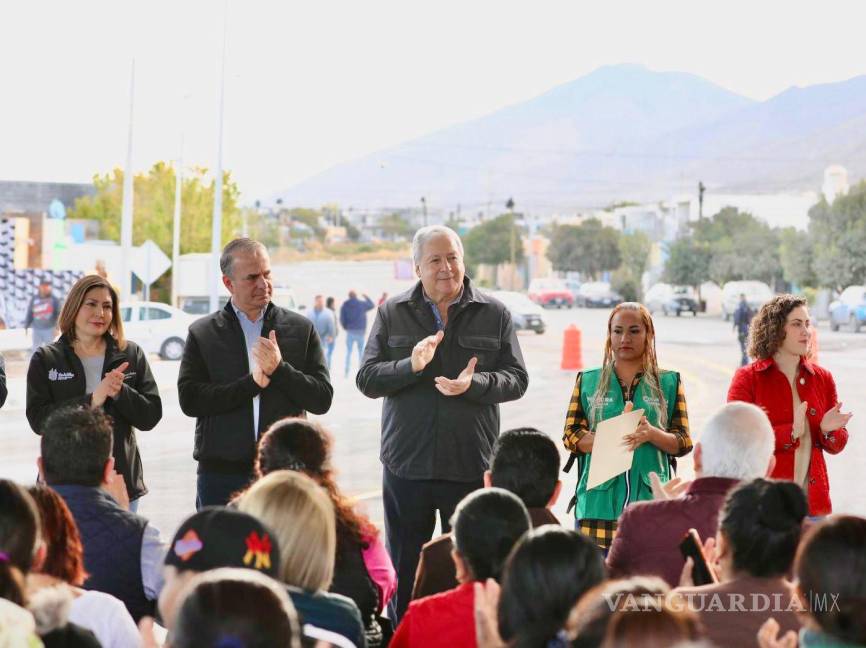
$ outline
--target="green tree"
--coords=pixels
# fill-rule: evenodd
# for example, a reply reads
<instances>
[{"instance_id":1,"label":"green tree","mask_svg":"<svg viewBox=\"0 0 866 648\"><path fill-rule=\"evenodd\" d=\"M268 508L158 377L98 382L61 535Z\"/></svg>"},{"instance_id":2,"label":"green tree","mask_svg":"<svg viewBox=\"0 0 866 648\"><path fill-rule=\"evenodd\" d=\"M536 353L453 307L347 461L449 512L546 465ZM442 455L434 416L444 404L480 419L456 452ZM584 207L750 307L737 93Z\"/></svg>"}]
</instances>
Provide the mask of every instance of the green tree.
<instances>
[{"instance_id":1,"label":"green tree","mask_svg":"<svg viewBox=\"0 0 866 648\"><path fill-rule=\"evenodd\" d=\"M149 239L155 242L165 254L170 255L172 246L175 193L175 169L165 162L156 162L147 173L136 174L133 179L134 195L133 245L140 245ZM211 247L211 229L215 184L205 168L197 167L184 173L182 188L182 212L180 238L180 253L208 252ZM68 218L94 220L100 223L100 236L104 239L120 242L120 235L124 171L116 167L112 172L94 176L95 194L77 199ZM241 221L238 203L240 191L228 172L224 172L223 187L222 245L239 234ZM152 285L151 291L155 298L167 301L170 288L171 270Z\"/></svg>"},{"instance_id":2,"label":"green tree","mask_svg":"<svg viewBox=\"0 0 866 648\"><path fill-rule=\"evenodd\" d=\"M813 266L813 243L808 233L789 227L780 231L779 235L780 239L779 254L785 281L800 287L816 287L818 283Z\"/></svg>"},{"instance_id":3,"label":"green tree","mask_svg":"<svg viewBox=\"0 0 866 648\"><path fill-rule=\"evenodd\" d=\"M708 243L696 240L690 236L677 239L668 246L668 258L665 264L663 276L664 280L672 284L692 286L697 288L710 278L709 268L710 256Z\"/></svg>"},{"instance_id":4,"label":"green tree","mask_svg":"<svg viewBox=\"0 0 866 648\"><path fill-rule=\"evenodd\" d=\"M831 205L823 198L809 210L809 236L812 242L812 264L819 285L841 290L849 285L863 283L866 278L866 180L850 189L847 195L837 197Z\"/></svg>"},{"instance_id":5,"label":"green tree","mask_svg":"<svg viewBox=\"0 0 866 648\"><path fill-rule=\"evenodd\" d=\"M558 226L553 229L551 236L551 243L547 251L547 256L555 270L566 272L571 271L579 272L584 276L595 278L602 272L614 270L620 266L622 259L619 244L620 233L611 227L603 226L598 219L590 219L577 226L570 225Z\"/></svg>"},{"instance_id":6,"label":"green tree","mask_svg":"<svg viewBox=\"0 0 866 648\"><path fill-rule=\"evenodd\" d=\"M710 257L709 272L710 278L720 284L733 280L754 279L763 281L773 286L782 275L782 269L779 257L779 241L778 232L749 213L740 211L733 207L725 207L711 218L700 220L692 224L693 235L696 241L708 244Z\"/></svg>"},{"instance_id":7,"label":"green tree","mask_svg":"<svg viewBox=\"0 0 866 648\"><path fill-rule=\"evenodd\" d=\"M140 245L150 238L168 255L172 247L174 202L175 198L175 172L172 166L164 162L158 162L146 173L137 174L134 178L134 206L133 245ZM214 181L208 177L207 169L198 167L184 174L182 190L182 211L180 241L180 253L205 252L210 251L214 188ZM97 220L100 224L100 234L102 238L119 242L121 225L123 170L117 168L111 172L93 177L96 194L77 199L69 214L69 218ZM239 190L229 172L225 172L223 185L222 243L226 243L239 233L240 227Z\"/></svg>"},{"instance_id":8,"label":"green tree","mask_svg":"<svg viewBox=\"0 0 866 648\"><path fill-rule=\"evenodd\" d=\"M630 280L636 288L634 300L638 300L641 296L642 277L647 268L649 258L652 248L652 243L645 233L638 231L622 235L619 240L619 246L622 259L622 264L621 268L626 274L622 281Z\"/></svg>"},{"instance_id":9,"label":"green tree","mask_svg":"<svg viewBox=\"0 0 866 648\"><path fill-rule=\"evenodd\" d=\"M524 258L522 239L519 229L514 223L514 218L512 214L503 214L495 218L478 225L471 229L463 239L465 261L470 271L470 275L474 275L479 264L496 265L511 262L511 245L514 241L515 261L518 265Z\"/></svg>"},{"instance_id":10,"label":"green tree","mask_svg":"<svg viewBox=\"0 0 866 648\"><path fill-rule=\"evenodd\" d=\"M379 223L379 227L387 237L393 240L406 239L413 234L413 229L409 223L400 214L395 212L387 215L382 218Z\"/></svg>"}]
</instances>

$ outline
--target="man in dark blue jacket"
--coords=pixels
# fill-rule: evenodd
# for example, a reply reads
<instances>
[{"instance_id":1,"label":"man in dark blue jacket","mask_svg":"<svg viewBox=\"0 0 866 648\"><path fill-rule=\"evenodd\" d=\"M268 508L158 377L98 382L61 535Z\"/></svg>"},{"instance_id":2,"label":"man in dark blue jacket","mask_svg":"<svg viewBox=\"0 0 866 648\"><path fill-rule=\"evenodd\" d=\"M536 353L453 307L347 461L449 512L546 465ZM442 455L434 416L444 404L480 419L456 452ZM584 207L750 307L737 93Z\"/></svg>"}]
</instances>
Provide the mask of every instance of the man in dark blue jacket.
<instances>
[{"instance_id":1,"label":"man in dark blue jacket","mask_svg":"<svg viewBox=\"0 0 866 648\"><path fill-rule=\"evenodd\" d=\"M346 330L347 338L347 351L345 365L345 376L348 377L350 368L352 349L356 344L358 349L359 366L363 357L367 320L366 312L376 307L367 294L363 294L364 300L358 299L356 291L350 290L348 300L343 303L340 309L340 324Z\"/></svg>"}]
</instances>

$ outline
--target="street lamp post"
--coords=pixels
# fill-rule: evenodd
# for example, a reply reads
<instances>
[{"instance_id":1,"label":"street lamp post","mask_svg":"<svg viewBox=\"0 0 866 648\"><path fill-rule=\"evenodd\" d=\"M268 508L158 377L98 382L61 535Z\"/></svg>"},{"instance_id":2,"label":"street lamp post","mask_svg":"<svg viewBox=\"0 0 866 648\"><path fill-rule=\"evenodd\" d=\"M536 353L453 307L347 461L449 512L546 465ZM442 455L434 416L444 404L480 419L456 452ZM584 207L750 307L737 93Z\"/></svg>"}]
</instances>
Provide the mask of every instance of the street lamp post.
<instances>
[{"instance_id":1,"label":"street lamp post","mask_svg":"<svg viewBox=\"0 0 866 648\"><path fill-rule=\"evenodd\" d=\"M511 266L510 289L515 291L516 275L516 238L514 218L514 212L513 212L515 204L512 198L510 196L506 204L506 208L508 209L510 217L510 262Z\"/></svg>"}]
</instances>

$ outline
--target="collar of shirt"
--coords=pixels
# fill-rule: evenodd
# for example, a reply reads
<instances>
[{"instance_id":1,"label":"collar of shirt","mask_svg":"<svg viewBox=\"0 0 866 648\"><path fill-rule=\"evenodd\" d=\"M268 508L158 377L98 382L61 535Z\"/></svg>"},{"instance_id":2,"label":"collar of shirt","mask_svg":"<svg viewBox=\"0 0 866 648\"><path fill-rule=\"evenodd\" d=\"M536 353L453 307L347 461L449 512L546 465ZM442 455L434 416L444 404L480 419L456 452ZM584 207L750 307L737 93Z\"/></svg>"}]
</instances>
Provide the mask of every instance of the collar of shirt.
<instances>
[{"instance_id":1,"label":"collar of shirt","mask_svg":"<svg viewBox=\"0 0 866 648\"><path fill-rule=\"evenodd\" d=\"M255 320L250 320L246 314L246 313L239 309L232 299L231 304L234 311L238 317L241 321L245 320L250 323L257 324L262 321L264 314L266 310L266 307L262 309L258 316Z\"/></svg>"},{"instance_id":2,"label":"collar of shirt","mask_svg":"<svg viewBox=\"0 0 866 648\"><path fill-rule=\"evenodd\" d=\"M424 300L430 307L434 317L437 328L437 330L445 330L445 324L443 321L437 305L427 294L422 285L422 297ZM461 285L461 288L455 299L448 303L448 308L453 305L459 302L463 295L464 289Z\"/></svg>"}]
</instances>

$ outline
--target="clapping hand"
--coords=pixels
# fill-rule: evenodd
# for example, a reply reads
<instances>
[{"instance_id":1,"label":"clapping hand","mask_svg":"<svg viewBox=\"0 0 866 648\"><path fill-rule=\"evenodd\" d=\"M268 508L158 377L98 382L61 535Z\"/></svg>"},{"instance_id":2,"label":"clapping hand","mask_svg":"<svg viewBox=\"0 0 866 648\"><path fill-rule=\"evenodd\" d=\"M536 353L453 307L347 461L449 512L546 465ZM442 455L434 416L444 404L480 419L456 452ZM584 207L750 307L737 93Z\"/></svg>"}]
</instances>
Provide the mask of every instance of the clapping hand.
<instances>
[{"instance_id":1,"label":"clapping hand","mask_svg":"<svg viewBox=\"0 0 866 648\"><path fill-rule=\"evenodd\" d=\"M840 402L825 413L821 421L820 426L821 431L826 434L845 427L852 416L852 413L841 413L842 402Z\"/></svg>"},{"instance_id":2,"label":"clapping hand","mask_svg":"<svg viewBox=\"0 0 866 648\"><path fill-rule=\"evenodd\" d=\"M757 637L760 648L796 648L798 644L798 636L795 631L790 630L783 636L779 638L780 624L772 617L766 620L757 633Z\"/></svg>"},{"instance_id":3,"label":"clapping hand","mask_svg":"<svg viewBox=\"0 0 866 648\"><path fill-rule=\"evenodd\" d=\"M435 385L438 391L447 396L457 396L462 394L469 389L477 362L477 357L472 357L466 366L456 379L452 380L441 376L435 378Z\"/></svg>"},{"instance_id":4,"label":"clapping hand","mask_svg":"<svg viewBox=\"0 0 866 648\"><path fill-rule=\"evenodd\" d=\"M649 474L653 496L654 500L666 500L678 498L688 489L691 483L690 481L684 481L679 477L675 477L664 483L662 483L658 474L654 472L650 472Z\"/></svg>"},{"instance_id":5,"label":"clapping hand","mask_svg":"<svg viewBox=\"0 0 866 648\"><path fill-rule=\"evenodd\" d=\"M252 375L255 381L261 388L267 387L270 382L270 377L282 361L281 351L277 342L275 331L271 330L267 338L259 337L252 349L252 353L254 364Z\"/></svg>"},{"instance_id":6,"label":"clapping hand","mask_svg":"<svg viewBox=\"0 0 866 648\"><path fill-rule=\"evenodd\" d=\"M102 406L108 398L113 398L118 395L123 385L125 377L123 372L129 367L129 362L124 362L113 370L107 373L91 395L91 404L94 408Z\"/></svg>"},{"instance_id":7,"label":"clapping hand","mask_svg":"<svg viewBox=\"0 0 866 648\"><path fill-rule=\"evenodd\" d=\"M414 347L411 354L411 366L413 373L417 373L423 370L429 363L432 359L439 344L442 340L444 336L444 331L439 331L434 335L428 336L417 343Z\"/></svg>"}]
</instances>

